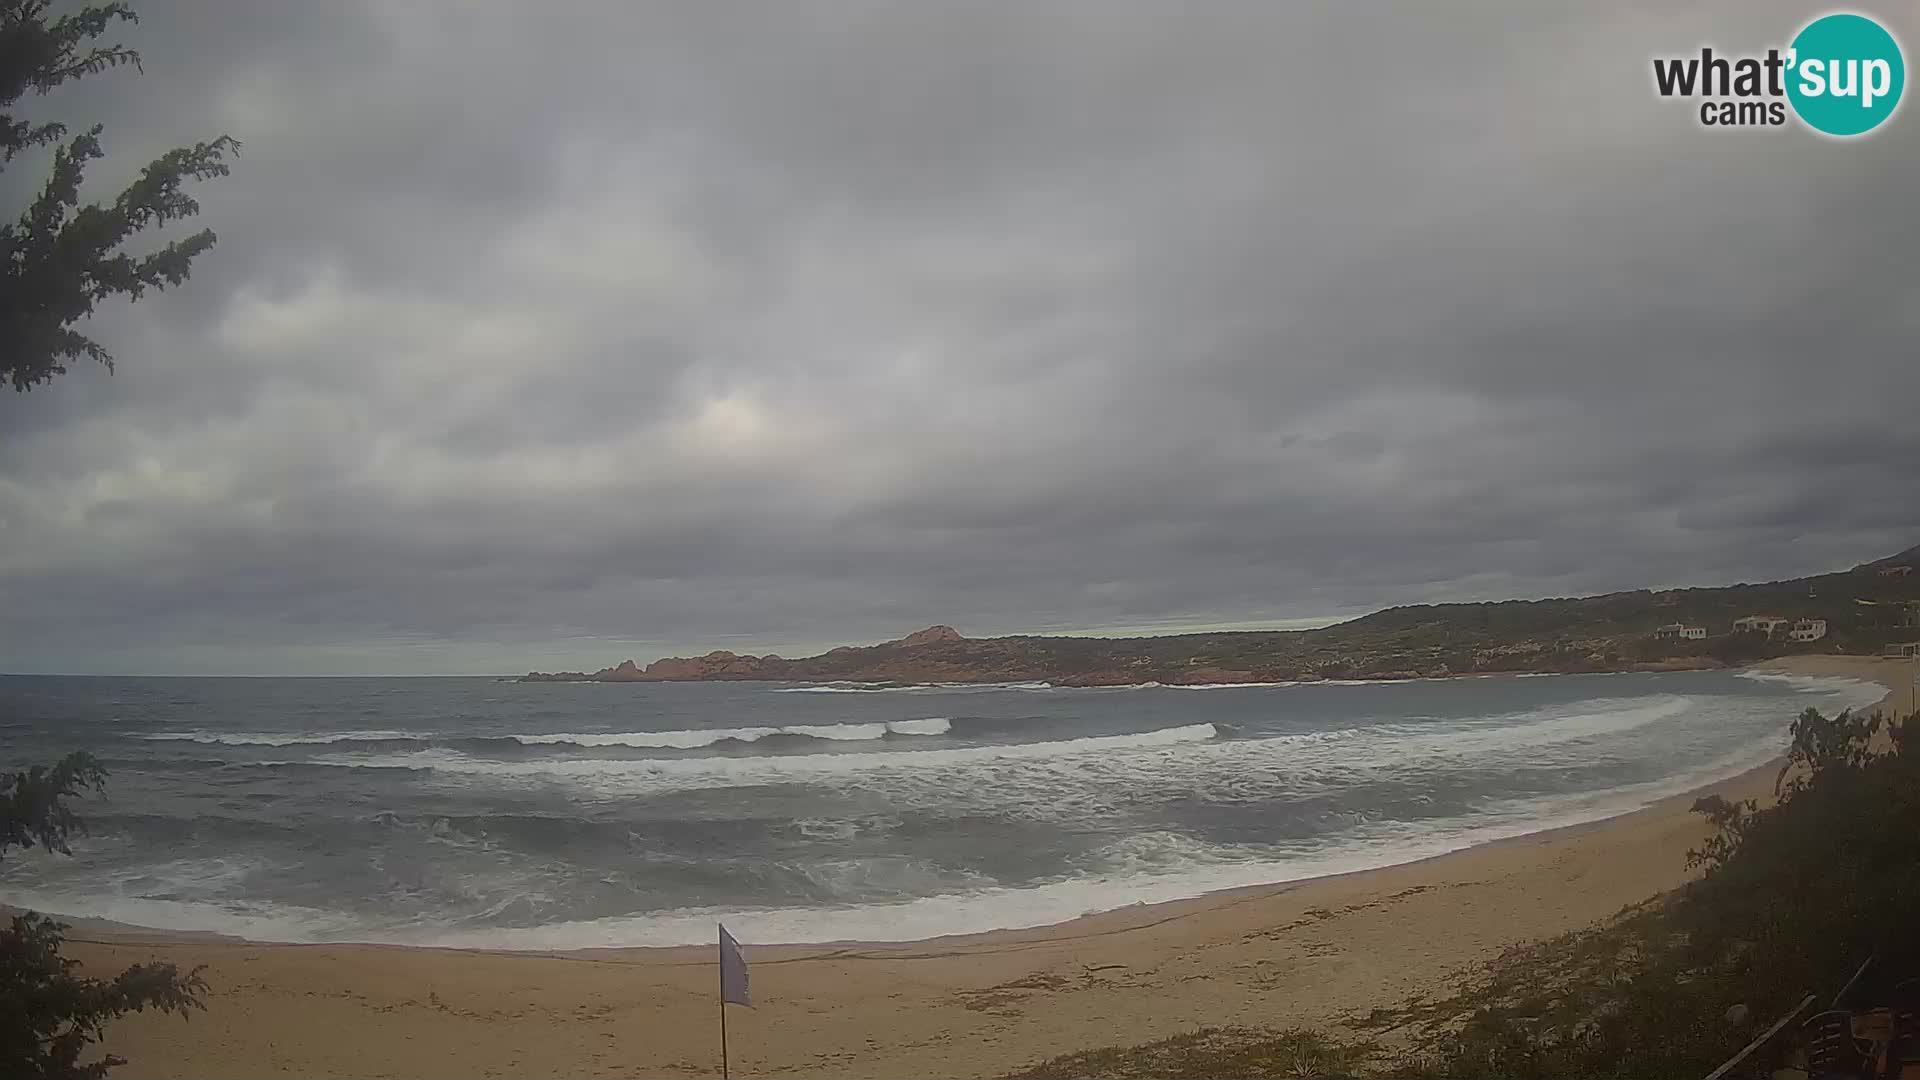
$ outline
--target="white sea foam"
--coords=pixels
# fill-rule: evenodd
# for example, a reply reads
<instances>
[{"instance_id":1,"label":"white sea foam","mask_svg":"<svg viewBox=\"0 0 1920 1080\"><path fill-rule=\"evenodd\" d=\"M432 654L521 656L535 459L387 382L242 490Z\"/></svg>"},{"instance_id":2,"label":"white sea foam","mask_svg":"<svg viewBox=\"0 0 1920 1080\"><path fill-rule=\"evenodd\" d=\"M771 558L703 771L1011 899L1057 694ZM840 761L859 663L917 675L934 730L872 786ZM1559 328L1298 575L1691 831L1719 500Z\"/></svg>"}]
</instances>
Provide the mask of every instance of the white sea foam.
<instances>
[{"instance_id":1,"label":"white sea foam","mask_svg":"<svg viewBox=\"0 0 1920 1080\"><path fill-rule=\"evenodd\" d=\"M1436 771L1524 765L1575 768L1618 756L1654 756L1677 763L1660 779L1599 790L1483 804L1458 817L1423 823L1363 821L1294 845L1214 845L1174 831L1143 832L1099 850L1105 868L1084 876L1022 888L988 886L893 903L801 908L694 908L511 928L454 927L400 919L376 922L291 905L177 898L94 889L22 891L9 882L9 901L71 914L272 940L367 941L528 949L705 942L717 917L748 942L912 939L1057 922L1093 911L1405 862L1486 841L1613 816L1764 763L1779 753L1790 714L1808 703L1829 710L1878 701L1884 689L1858 680L1752 674L1802 692L1785 698L1667 693L1598 699L1482 719L1379 723L1327 731L1221 740L1211 724L1182 725L1144 733L1025 744L886 752L860 751L772 757L716 757L647 760L488 761L440 749L409 754L330 754L334 763L430 766L460 782L511 780L573 784L589 794L621 795L683 788L790 782L838 786L875 796L898 810L928 805L1085 822L1143 800L1176 797L1221 805ZM846 829L836 818L796 823L804 834L834 838ZM848 864L822 871L856 875L912 869Z\"/></svg>"},{"instance_id":2,"label":"white sea foam","mask_svg":"<svg viewBox=\"0 0 1920 1080\"><path fill-rule=\"evenodd\" d=\"M704 756L687 758L495 760L443 749L371 754L345 753L321 757L321 762L350 766L432 768L436 774L576 785L598 796L615 797L683 790L793 783L871 787L920 806L964 802L1046 817L1111 812L1105 801L1131 790L1173 786L1220 795L1220 789L1276 794L1291 785L1413 768L1495 754L1546 754L1575 764L1580 751L1560 747L1626 733L1677 719L1703 701L1678 694L1602 700L1479 720L1414 724L1398 723L1222 740L1214 723L1191 724L1143 732L1038 742L920 750L835 752L771 757Z\"/></svg>"},{"instance_id":3,"label":"white sea foam","mask_svg":"<svg viewBox=\"0 0 1920 1080\"><path fill-rule=\"evenodd\" d=\"M620 745L641 748L665 748L694 749L726 740L752 742L775 736L802 736L832 741L868 741L889 736L936 736L950 732L950 720L944 716L918 719L883 722L818 725L793 725L738 728L677 730L654 732L585 733L565 733L510 736L523 744L570 744L587 747Z\"/></svg>"},{"instance_id":4,"label":"white sea foam","mask_svg":"<svg viewBox=\"0 0 1920 1080\"><path fill-rule=\"evenodd\" d=\"M640 748L695 749L723 741L752 742L774 736L802 736L832 741L862 741L894 736L938 736L949 732L951 722L943 716L917 719L883 722L598 733L550 733L491 736L528 745L626 746ZM446 736L416 731L363 731L288 733L186 731L141 734L135 737L151 741L186 741L204 744L275 747L381 741L423 741Z\"/></svg>"},{"instance_id":5,"label":"white sea foam","mask_svg":"<svg viewBox=\"0 0 1920 1080\"><path fill-rule=\"evenodd\" d=\"M1830 708L1868 709L1879 703L1889 693L1887 688L1875 682L1843 676L1815 676L1748 670L1737 673L1743 679L1784 686L1807 695L1822 695L1838 699L1838 704L1829 704Z\"/></svg>"},{"instance_id":6,"label":"white sea foam","mask_svg":"<svg viewBox=\"0 0 1920 1080\"><path fill-rule=\"evenodd\" d=\"M1357 827L1338 837L1290 848L1211 844L1176 832L1139 833L1109 845L1107 872L1023 888L993 886L896 902L824 907L705 907L522 927L452 928L418 920L373 922L306 907L276 903L183 901L101 893L11 892L10 901L42 910L180 930L221 933L258 940L305 942L362 942L519 950L688 945L709 942L716 919L749 944L904 941L1048 925L1130 906L1191 898L1222 889L1284 883L1405 863L1501 839L1617 816L1764 764L1778 749L1770 739L1654 783L1630 785L1571 798L1516 800L1484 808L1473 816L1415 825L1389 821ZM871 873L871 867L850 867L847 872Z\"/></svg>"},{"instance_id":7,"label":"white sea foam","mask_svg":"<svg viewBox=\"0 0 1920 1080\"><path fill-rule=\"evenodd\" d=\"M947 734L951 728L950 720L941 716L920 719L888 722L887 728L893 733L903 735L938 735Z\"/></svg>"},{"instance_id":8,"label":"white sea foam","mask_svg":"<svg viewBox=\"0 0 1920 1080\"><path fill-rule=\"evenodd\" d=\"M1681 716L1706 700L1672 694L1634 698L1594 699L1570 705L1537 709L1481 721L1463 722L1436 733L1405 724L1382 725L1387 730L1429 740L1441 740L1454 752L1477 752L1508 747L1536 746L1622 734Z\"/></svg>"},{"instance_id":9,"label":"white sea foam","mask_svg":"<svg viewBox=\"0 0 1920 1080\"><path fill-rule=\"evenodd\" d=\"M177 732L158 732L139 734L133 738L150 741L185 741L197 743L238 746L253 745L265 746L320 745L338 742L403 740L421 737L418 733L399 731L359 731L292 733L258 732L217 732L196 730Z\"/></svg>"},{"instance_id":10,"label":"white sea foam","mask_svg":"<svg viewBox=\"0 0 1920 1080\"><path fill-rule=\"evenodd\" d=\"M1497 762L1503 767L1577 767L1607 753L1605 740L1660 725L1680 725L1669 739L1685 737L1696 700L1680 695L1660 695L1520 713L1492 720L1369 725L1321 731L1222 739L1212 723L1057 741L918 750L845 752L753 757L711 756L685 758L496 760L440 749L401 753L327 755L322 761L337 765L430 768L437 783L559 785L575 789L580 797L615 800L678 791L802 784L881 797L902 808L968 811L1063 826L1125 812L1134 800L1191 799L1224 805L1261 802ZM1701 738L1727 738L1702 727Z\"/></svg>"},{"instance_id":11,"label":"white sea foam","mask_svg":"<svg viewBox=\"0 0 1920 1080\"><path fill-rule=\"evenodd\" d=\"M1070 740L893 752L861 752L741 758L711 756L679 759L569 759L534 761L499 761L438 749L396 754L341 756L324 759L325 763L367 767L426 766L440 772L547 780L573 780L612 791L663 790L684 787L738 786L784 782L826 776L854 776L875 770L940 769L997 761L1016 761L1092 755L1116 751L1151 750L1214 739L1218 733L1213 723L1204 723L1133 734L1094 736Z\"/></svg>"},{"instance_id":12,"label":"white sea foam","mask_svg":"<svg viewBox=\"0 0 1920 1080\"><path fill-rule=\"evenodd\" d=\"M1303 684L1297 681L1276 681L1272 682L1246 682L1183 684L1165 684L1165 688L1179 690L1209 690L1261 688L1266 689L1298 686Z\"/></svg>"},{"instance_id":13,"label":"white sea foam","mask_svg":"<svg viewBox=\"0 0 1920 1080\"><path fill-rule=\"evenodd\" d=\"M143 895L110 894L97 889L79 893L51 890L8 890L7 903L33 910L55 912L68 917L103 919L129 925L195 933L216 933L262 941L306 943L333 941L400 941L384 934L387 928L372 925L343 913L268 901L186 901Z\"/></svg>"}]
</instances>

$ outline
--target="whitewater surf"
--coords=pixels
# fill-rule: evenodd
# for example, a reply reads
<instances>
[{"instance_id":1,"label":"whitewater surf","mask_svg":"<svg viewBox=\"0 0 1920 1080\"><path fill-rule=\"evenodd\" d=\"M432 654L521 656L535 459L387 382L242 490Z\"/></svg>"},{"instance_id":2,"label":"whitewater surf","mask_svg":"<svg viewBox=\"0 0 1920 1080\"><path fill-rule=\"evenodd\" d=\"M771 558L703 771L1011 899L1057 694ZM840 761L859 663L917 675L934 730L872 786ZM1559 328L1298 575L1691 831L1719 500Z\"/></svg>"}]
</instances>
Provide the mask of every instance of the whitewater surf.
<instances>
[{"instance_id":1,"label":"whitewater surf","mask_svg":"<svg viewBox=\"0 0 1920 1080\"><path fill-rule=\"evenodd\" d=\"M505 684L483 679L196 680L18 678L1 681L9 758L46 761L70 749L90 749L112 770L111 800L87 807L93 834L72 859L10 859L0 870L0 900L73 915L271 940L366 941L534 949L703 942L717 917L758 941L894 940L1053 923L1089 912L1406 861L1493 839L1618 814L1760 764L1780 751L1790 719L1809 704L1830 711L1877 701L1881 688L1847 680L1693 672L1375 683L1072 689L1032 683L964 687L746 684Z\"/></svg>"}]
</instances>

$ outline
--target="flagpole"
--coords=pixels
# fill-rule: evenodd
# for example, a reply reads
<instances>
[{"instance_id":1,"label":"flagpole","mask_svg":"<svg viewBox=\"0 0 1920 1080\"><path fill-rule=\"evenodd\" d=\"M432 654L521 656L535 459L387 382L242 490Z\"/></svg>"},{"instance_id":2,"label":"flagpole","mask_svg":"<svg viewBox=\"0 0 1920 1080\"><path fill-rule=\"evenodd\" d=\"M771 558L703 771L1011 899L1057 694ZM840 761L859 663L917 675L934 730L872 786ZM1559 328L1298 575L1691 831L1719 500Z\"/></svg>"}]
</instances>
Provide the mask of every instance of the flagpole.
<instances>
[{"instance_id":1,"label":"flagpole","mask_svg":"<svg viewBox=\"0 0 1920 1080\"><path fill-rule=\"evenodd\" d=\"M727 1043L725 970L724 949L724 939L721 939L720 949L722 959L718 966L720 977L719 993L720 1026L722 1046L723 1080L730 1080ZM719 932L724 935L724 927Z\"/></svg>"}]
</instances>

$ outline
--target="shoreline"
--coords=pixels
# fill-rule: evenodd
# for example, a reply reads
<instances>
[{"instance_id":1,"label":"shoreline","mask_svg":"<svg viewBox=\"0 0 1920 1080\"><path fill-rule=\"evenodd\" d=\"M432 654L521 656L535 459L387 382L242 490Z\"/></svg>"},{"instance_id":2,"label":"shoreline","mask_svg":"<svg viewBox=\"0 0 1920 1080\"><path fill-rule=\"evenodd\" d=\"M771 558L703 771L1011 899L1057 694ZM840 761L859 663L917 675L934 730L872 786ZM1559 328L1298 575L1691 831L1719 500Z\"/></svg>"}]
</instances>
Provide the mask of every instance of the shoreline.
<instances>
[{"instance_id":1,"label":"shoreline","mask_svg":"<svg viewBox=\"0 0 1920 1080\"><path fill-rule=\"evenodd\" d=\"M1162 1037L1208 1025L1319 1026L1449 984L1453 976L1509 944L1585 926L1686 881L1684 854L1707 834L1688 808L1702 794L1766 798L1780 763L1778 756L1759 767L1626 813L1497 839L1403 863L1110 910L1044 926L898 942L747 945L758 1006L734 1026L734 1061L742 1073L815 1069L845 1075L994 1075L1058 1053ZM98 970L150 959L209 965L210 1009L190 1025L165 1017L133 1016L112 1026L106 1048L133 1060L119 1075L467 1075L540 1073L694 1075L713 1071L712 946L604 947L547 952L413 945L277 944L70 920L76 929L72 954ZM1863 679L1888 689L1877 708L1893 707L1911 664L1864 657L1804 656L1756 664L1752 670Z\"/></svg>"}]
</instances>

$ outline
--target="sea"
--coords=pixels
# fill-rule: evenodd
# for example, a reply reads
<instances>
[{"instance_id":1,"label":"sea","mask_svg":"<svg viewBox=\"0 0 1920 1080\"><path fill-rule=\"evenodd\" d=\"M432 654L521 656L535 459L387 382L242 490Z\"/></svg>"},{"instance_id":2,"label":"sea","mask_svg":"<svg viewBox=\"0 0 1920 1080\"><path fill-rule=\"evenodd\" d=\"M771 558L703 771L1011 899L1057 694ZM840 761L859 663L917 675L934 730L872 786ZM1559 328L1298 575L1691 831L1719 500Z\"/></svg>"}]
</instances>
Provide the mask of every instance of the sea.
<instances>
[{"instance_id":1,"label":"sea","mask_svg":"<svg viewBox=\"0 0 1920 1080\"><path fill-rule=\"evenodd\" d=\"M891 941L1049 924L1098 911L1401 863L1505 837L1618 815L1765 763L1785 748L1789 722L1809 705L1829 712L1875 703L1883 689L1852 680L1722 671L1305 684L1067 688L1040 683L914 686L786 683L528 684L489 678L212 678L0 677L0 771L90 750L111 772L106 793L76 802L88 828L70 855L11 851L0 865L0 903L144 926L292 942L373 942L537 950L709 943L720 920L743 942Z\"/></svg>"}]
</instances>

